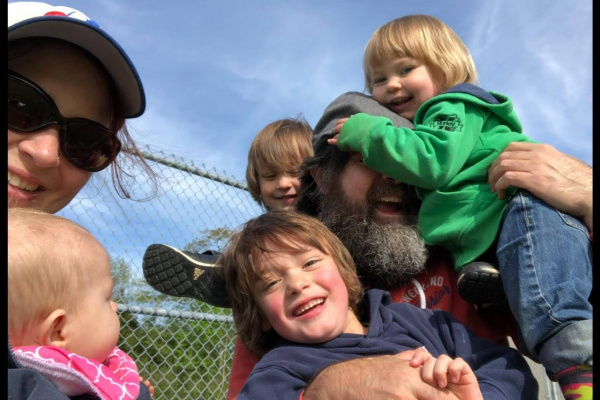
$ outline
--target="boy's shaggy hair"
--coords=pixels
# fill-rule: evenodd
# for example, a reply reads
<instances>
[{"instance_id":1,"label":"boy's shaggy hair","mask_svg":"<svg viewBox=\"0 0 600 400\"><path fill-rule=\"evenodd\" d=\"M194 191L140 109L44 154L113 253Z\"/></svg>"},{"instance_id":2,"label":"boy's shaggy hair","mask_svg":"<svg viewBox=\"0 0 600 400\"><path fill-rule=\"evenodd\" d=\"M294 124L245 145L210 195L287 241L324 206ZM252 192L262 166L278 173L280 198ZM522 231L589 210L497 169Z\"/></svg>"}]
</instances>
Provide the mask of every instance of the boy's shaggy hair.
<instances>
[{"instance_id":1,"label":"boy's shaggy hair","mask_svg":"<svg viewBox=\"0 0 600 400\"><path fill-rule=\"evenodd\" d=\"M259 177L267 171L274 173L286 172L291 175L297 175L299 167L304 159L313 155L312 137L314 132L308 123L300 117L296 119L288 118L274 121L262 129L255 137L248 152L248 162L246 172L246 179L249 191L255 201L266 207L262 199L260 191Z\"/></svg>"},{"instance_id":2,"label":"boy's shaggy hair","mask_svg":"<svg viewBox=\"0 0 600 400\"><path fill-rule=\"evenodd\" d=\"M275 247L280 251L299 252L308 247L313 247L332 257L348 290L349 306L358 314L358 303L363 293L351 255L336 236L323 224L315 218L293 211L274 210L265 213L245 223L242 230L232 237L226 249L217 262L217 266L222 267L236 327L241 340L249 351L257 356L261 356L268 351L275 336L273 331L263 332L263 318L253 296L252 288L259 277L258 272L266 254L269 253L268 246Z\"/></svg>"}]
</instances>

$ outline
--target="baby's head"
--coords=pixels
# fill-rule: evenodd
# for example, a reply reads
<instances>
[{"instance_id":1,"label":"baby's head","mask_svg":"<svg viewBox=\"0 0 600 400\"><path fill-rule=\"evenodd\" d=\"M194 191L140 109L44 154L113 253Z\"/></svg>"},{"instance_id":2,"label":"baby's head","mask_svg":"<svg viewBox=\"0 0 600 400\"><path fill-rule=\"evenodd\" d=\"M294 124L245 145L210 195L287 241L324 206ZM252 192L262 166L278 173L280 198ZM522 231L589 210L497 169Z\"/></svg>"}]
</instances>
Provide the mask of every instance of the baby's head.
<instances>
[{"instance_id":1,"label":"baby's head","mask_svg":"<svg viewBox=\"0 0 600 400\"><path fill-rule=\"evenodd\" d=\"M267 209L294 209L299 195L299 185L298 169L303 160L313 154L312 139L313 130L307 122L301 118L295 119L288 118L275 121L269 124L260 131L254 139L248 153L248 162L246 172L246 178L250 194L259 204Z\"/></svg>"},{"instance_id":2,"label":"baby's head","mask_svg":"<svg viewBox=\"0 0 600 400\"><path fill-rule=\"evenodd\" d=\"M247 222L241 231L234 235L218 262L223 272L238 334L248 350L257 355L262 355L269 349L274 336L271 327L277 328L267 317L264 309L259 307L260 295L274 288L269 286L271 280L275 280L275 290L279 290L276 285L294 285L287 280L294 280L284 273L292 265L297 266L295 256L299 256L299 268L295 266L296 272L313 269L312 265L325 270L332 266L316 266L323 257L306 255L306 261L301 257L309 251L316 250L332 260L337 268L333 275L328 275L326 279L332 282L343 283L345 288L330 288L329 294L333 296L336 289L343 292L344 303L336 314L342 314L350 309L357 313L357 305L362 296L362 290L351 255L335 235L323 224L315 218L292 211L274 210L263 214ZM272 277L267 266L273 266L273 260L280 255L290 256L291 264L275 265L275 269L282 267L284 275L279 275L282 270L275 271ZM319 278L314 279L311 275L311 284L319 286ZM325 299L333 305L336 301L332 297ZM276 308L286 307L285 304L272 304ZM291 316L286 322L292 324L295 317ZM287 298L278 297L279 302L285 303ZM316 291L320 293L327 291L320 287ZM279 335L286 336L278 328ZM292 298L292 306L296 306Z\"/></svg>"},{"instance_id":3,"label":"baby's head","mask_svg":"<svg viewBox=\"0 0 600 400\"><path fill-rule=\"evenodd\" d=\"M389 22L380 27L373 33L366 46L363 59L363 64L365 83L365 88L372 94L374 81L370 78L373 69L392 59L404 57L410 57L428 66L433 70L433 74L438 80L437 84L441 92L461 83L477 83L477 72L468 48L453 30L441 21L434 17L426 15L408 15Z\"/></svg>"},{"instance_id":4,"label":"baby's head","mask_svg":"<svg viewBox=\"0 0 600 400\"><path fill-rule=\"evenodd\" d=\"M110 274L110 259L102 245L84 228L65 218L31 209L11 208L8 212L8 324L9 338L13 346L53 345L102 363L118 343L120 325L115 303L110 300L113 287L113 280Z\"/></svg>"}]
</instances>

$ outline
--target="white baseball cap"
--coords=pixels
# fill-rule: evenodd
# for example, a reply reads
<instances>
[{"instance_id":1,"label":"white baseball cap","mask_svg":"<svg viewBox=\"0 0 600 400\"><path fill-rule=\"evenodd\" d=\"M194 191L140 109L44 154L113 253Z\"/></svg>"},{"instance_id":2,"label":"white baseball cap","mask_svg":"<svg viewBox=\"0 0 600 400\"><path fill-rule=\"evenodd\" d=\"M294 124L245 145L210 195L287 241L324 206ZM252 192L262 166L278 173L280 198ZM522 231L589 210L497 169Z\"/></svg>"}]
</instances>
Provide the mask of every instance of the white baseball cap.
<instances>
[{"instance_id":1,"label":"white baseball cap","mask_svg":"<svg viewBox=\"0 0 600 400\"><path fill-rule=\"evenodd\" d=\"M8 4L8 42L23 38L36 37L44 37L60 39L70 42L84 49L96 57L114 81L117 98L117 106L124 117L131 118L141 116L145 109L145 93L139 76L133 64L121 46L94 21L78 10L63 6L54 6L41 2L13 2Z\"/></svg>"}]
</instances>

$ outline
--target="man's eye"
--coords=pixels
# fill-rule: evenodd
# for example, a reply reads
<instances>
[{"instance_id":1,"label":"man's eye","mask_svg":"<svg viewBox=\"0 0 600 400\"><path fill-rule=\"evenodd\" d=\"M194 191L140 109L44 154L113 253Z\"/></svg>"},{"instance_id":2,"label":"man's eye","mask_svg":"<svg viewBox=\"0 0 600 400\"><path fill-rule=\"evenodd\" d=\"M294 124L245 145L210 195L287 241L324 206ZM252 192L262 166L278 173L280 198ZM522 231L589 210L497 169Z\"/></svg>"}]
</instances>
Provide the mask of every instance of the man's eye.
<instances>
[{"instance_id":1,"label":"man's eye","mask_svg":"<svg viewBox=\"0 0 600 400\"><path fill-rule=\"evenodd\" d=\"M358 164L363 164L363 158L361 153L354 153L356 154L350 157L349 162L355 163Z\"/></svg>"}]
</instances>

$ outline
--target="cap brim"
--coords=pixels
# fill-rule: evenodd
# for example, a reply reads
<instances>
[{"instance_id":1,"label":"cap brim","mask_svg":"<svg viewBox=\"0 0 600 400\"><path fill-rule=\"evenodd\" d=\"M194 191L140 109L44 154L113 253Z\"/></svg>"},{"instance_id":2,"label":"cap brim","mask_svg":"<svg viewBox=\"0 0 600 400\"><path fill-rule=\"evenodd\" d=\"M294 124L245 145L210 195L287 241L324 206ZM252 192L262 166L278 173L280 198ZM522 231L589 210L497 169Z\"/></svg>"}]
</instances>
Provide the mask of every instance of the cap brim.
<instances>
[{"instance_id":1,"label":"cap brim","mask_svg":"<svg viewBox=\"0 0 600 400\"><path fill-rule=\"evenodd\" d=\"M133 64L125 52L116 41L103 31L89 23L74 19L57 16L45 16L25 20L8 27L8 42L19 39L33 37L44 37L60 39L74 44L84 49L96 57L105 68L115 83L118 101L118 106L123 116L129 118L140 116L145 111L145 94L141 81Z\"/></svg>"}]
</instances>

